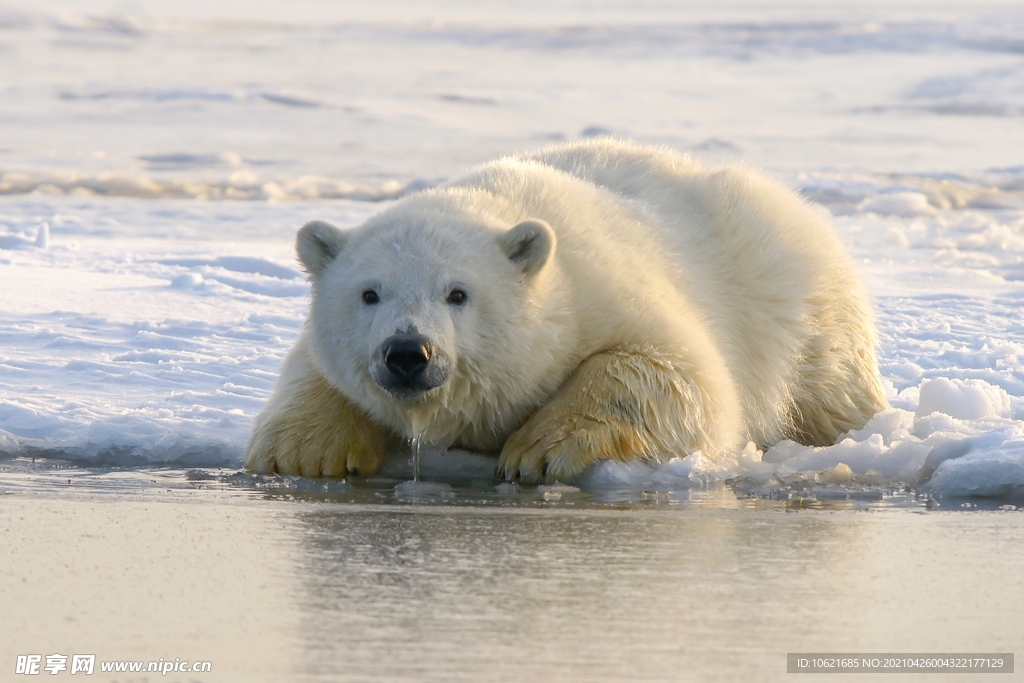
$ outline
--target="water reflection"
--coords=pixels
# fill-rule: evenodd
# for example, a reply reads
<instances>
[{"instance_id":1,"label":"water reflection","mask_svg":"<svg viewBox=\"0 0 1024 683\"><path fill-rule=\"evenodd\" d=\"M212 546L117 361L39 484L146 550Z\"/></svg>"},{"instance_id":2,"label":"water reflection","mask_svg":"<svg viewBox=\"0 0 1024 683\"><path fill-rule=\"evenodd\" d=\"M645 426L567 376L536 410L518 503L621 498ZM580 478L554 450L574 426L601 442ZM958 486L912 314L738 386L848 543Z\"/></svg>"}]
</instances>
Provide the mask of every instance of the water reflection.
<instances>
[{"instance_id":1,"label":"water reflection","mask_svg":"<svg viewBox=\"0 0 1024 683\"><path fill-rule=\"evenodd\" d=\"M305 599L301 608L309 674L336 680L674 680L699 672L701 680L765 679L785 676L785 652L855 649L936 651L936 647L964 648L963 633L981 650L1022 644L1020 629L1007 626L1024 592L1018 581L1001 598L989 593L990 603L951 589L958 585L977 586L984 576L1007 589L1004 568L1020 558L1022 545L998 555L987 542L968 557L928 519L899 511L897 524L885 514L706 508L680 510L554 510L325 506L299 513L307 552L299 561ZM910 562L907 548L958 563L956 574ZM942 618L971 604L973 608L955 627ZM1021 525L999 531L1024 541Z\"/></svg>"},{"instance_id":2,"label":"water reflection","mask_svg":"<svg viewBox=\"0 0 1024 683\"><path fill-rule=\"evenodd\" d=\"M0 599L11 624L0 630L9 649L85 642L111 656L166 656L168 651L214 660L227 680L268 681L558 681L786 680L786 652L1011 652L1024 650L1019 610L1024 601L1024 513L1007 504L1002 510L933 511L911 498L899 504L861 501L781 501L742 499L723 489L606 500L571 489L495 491L493 485L453 489L454 497L401 497L392 482L271 481L243 473L169 470L96 471L8 461L0 479L9 561L0 567L10 580ZM934 683L944 677L930 673L919 678Z\"/></svg>"}]
</instances>

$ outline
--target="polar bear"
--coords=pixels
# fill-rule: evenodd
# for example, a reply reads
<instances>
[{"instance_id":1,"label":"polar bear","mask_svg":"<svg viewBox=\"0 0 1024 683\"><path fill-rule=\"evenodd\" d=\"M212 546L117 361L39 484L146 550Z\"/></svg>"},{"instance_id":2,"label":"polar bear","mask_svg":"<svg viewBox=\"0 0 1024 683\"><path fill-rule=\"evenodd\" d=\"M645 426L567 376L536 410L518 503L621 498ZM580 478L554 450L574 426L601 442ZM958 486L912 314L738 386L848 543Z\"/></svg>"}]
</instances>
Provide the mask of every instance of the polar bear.
<instances>
[{"instance_id":1,"label":"polar bear","mask_svg":"<svg viewBox=\"0 0 1024 683\"><path fill-rule=\"evenodd\" d=\"M249 470L319 476L374 473L382 461L389 435L498 455L497 471L508 479L569 481L597 460L663 459L700 452L713 459L735 453L751 440L763 448L787 438L811 445L828 445L887 406L875 359L875 337L868 301L853 263L826 218L785 187L741 165L709 170L674 151L599 138L490 162L445 185L407 196L360 226L345 232L319 220L306 224L297 235L297 254L312 286L309 321L285 362L272 398L255 423L246 463Z\"/></svg>"}]
</instances>

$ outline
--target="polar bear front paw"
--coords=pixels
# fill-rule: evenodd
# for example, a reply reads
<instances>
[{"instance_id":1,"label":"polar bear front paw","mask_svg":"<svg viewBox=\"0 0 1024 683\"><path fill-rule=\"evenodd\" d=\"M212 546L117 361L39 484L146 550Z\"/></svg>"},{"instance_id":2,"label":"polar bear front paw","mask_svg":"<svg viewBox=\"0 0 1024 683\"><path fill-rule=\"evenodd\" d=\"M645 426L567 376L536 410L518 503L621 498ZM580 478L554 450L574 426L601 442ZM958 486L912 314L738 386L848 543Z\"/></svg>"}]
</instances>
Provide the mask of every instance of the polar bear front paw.
<instances>
[{"instance_id":1,"label":"polar bear front paw","mask_svg":"<svg viewBox=\"0 0 1024 683\"><path fill-rule=\"evenodd\" d=\"M296 426L276 422L261 426L254 432L245 464L246 469L257 472L310 477L343 477L349 474L372 474L377 471L383 459L383 437L378 439L373 433L354 434L352 429L333 430L322 427L310 433Z\"/></svg>"},{"instance_id":2,"label":"polar bear front paw","mask_svg":"<svg viewBox=\"0 0 1024 683\"><path fill-rule=\"evenodd\" d=\"M599 460L627 461L688 454L698 450L710 454L717 445L704 426L715 422L707 417L726 412L706 410L707 396L699 387L686 364L654 349L626 347L597 354L586 359L549 402L507 439L499 460L498 471L508 479L566 481L583 472L586 467ZM722 429L718 440L725 443L733 442L732 433Z\"/></svg>"},{"instance_id":3,"label":"polar bear front paw","mask_svg":"<svg viewBox=\"0 0 1024 683\"><path fill-rule=\"evenodd\" d=\"M559 419L550 411L543 410L519 430L511 435L504 446L498 463L498 472L507 479L527 482L540 481L568 481L595 462L604 459L627 460L643 457L646 449L639 434L627 424L622 424L605 416L579 415L563 416Z\"/></svg>"},{"instance_id":4,"label":"polar bear front paw","mask_svg":"<svg viewBox=\"0 0 1024 683\"><path fill-rule=\"evenodd\" d=\"M373 423L357 408L322 379L314 378L286 401L270 405L257 422L250 442L245 468L251 471L311 477L343 477L349 474L374 474L384 459L385 430Z\"/></svg>"}]
</instances>

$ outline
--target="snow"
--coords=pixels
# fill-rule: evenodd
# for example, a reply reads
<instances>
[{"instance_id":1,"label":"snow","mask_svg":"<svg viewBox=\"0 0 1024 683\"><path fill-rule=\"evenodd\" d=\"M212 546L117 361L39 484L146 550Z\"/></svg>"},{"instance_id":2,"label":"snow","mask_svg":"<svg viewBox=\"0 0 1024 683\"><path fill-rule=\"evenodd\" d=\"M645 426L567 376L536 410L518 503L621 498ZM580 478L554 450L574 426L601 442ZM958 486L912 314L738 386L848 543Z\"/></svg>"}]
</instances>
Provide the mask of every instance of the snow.
<instances>
[{"instance_id":1,"label":"snow","mask_svg":"<svg viewBox=\"0 0 1024 683\"><path fill-rule=\"evenodd\" d=\"M1024 66L1020 53L1024 14L1014 3L779 3L768 9L740 1L702 10L658 3L473 4L450 0L426 10L398 0L350 7L306 0L284 12L269 3L182 3L173 11L146 1L115 11L98 2L0 3L0 45L8 67L0 93L0 344L0 454L62 458L86 467L240 467L253 417L271 393L280 363L302 328L309 289L293 257L293 232L308 219L354 226L402 195L433 184L476 162L557 141L607 133L671 145L712 163L740 161L761 167L808 197L831 217L858 262L873 296L879 328L879 361L893 407L825 449L784 442L761 453L751 445L727 462L714 464L699 454L663 463L600 463L572 484L588 492L678 492L730 484L751 495L874 496L909 485L934 497L1024 498L1024 168L1021 164ZM428 452L420 472L429 479L457 482L491 477L494 459L463 452ZM408 454L394 453L381 476L408 478ZM519 487L499 485L498 494L518 495Z\"/></svg>"},{"instance_id":2,"label":"snow","mask_svg":"<svg viewBox=\"0 0 1024 683\"><path fill-rule=\"evenodd\" d=\"M1010 417L1010 400L1008 394L998 386L993 386L981 380L952 380L944 378L923 381L919 389L918 405L915 415L919 417L930 415L937 412L965 420L975 420L987 417Z\"/></svg>"}]
</instances>

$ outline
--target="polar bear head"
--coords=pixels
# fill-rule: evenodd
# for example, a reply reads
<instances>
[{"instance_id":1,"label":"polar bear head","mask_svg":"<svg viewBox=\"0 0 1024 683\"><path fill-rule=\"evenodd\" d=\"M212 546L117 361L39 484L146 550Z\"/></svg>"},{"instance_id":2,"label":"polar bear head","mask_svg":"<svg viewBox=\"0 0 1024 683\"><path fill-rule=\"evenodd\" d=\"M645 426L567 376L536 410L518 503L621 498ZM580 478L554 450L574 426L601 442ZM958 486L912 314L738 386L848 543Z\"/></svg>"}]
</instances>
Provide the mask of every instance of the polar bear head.
<instances>
[{"instance_id":1,"label":"polar bear head","mask_svg":"<svg viewBox=\"0 0 1024 683\"><path fill-rule=\"evenodd\" d=\"M297 253L311 281L313 294L308 329L314 361L329 381L373 418L410 437L421 436L441 447L456 443L491 451L500 446L500 435L538 399L538 393L551 392L561 378L551 379L552 345L559 337L555 255L557 237L548 223L538 219L506 221L480 210L478 205L453 192L433 192L409 198L357 228L345 232L319 220L306 224L297 235Z\"/></svg>"}]
</instances>

